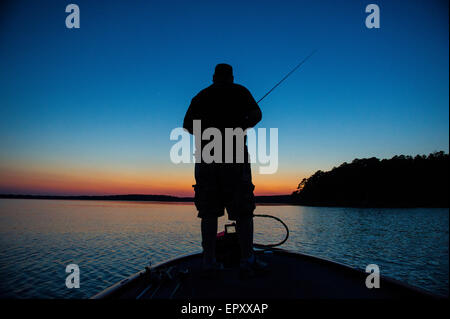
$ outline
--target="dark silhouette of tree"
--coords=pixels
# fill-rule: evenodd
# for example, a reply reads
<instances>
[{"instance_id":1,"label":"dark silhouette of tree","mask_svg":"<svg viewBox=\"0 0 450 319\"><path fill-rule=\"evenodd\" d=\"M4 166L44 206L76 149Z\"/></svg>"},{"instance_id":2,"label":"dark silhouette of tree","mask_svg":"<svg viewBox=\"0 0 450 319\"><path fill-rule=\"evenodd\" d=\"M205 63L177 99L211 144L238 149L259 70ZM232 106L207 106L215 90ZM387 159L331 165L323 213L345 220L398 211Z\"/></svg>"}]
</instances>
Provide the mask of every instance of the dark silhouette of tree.
<instances>
[{"instance_id":1,"label":"dark silhouette of tree","mask_svg":"<svg viewBox=\"0 0 450 319\"><path fill-rule=\"evenodd\" d=\"M344 163L328 172L318 171L310 177L301 181L296 191L292 193L292 202L299 204L317 206L349 206L372 207L449 207L449 155L442 151L427 155L418 155L414 157L402 155L387 159L380 160L374 157L365 159L356 159L350 163Z\"/></svg>"}]
</instances>

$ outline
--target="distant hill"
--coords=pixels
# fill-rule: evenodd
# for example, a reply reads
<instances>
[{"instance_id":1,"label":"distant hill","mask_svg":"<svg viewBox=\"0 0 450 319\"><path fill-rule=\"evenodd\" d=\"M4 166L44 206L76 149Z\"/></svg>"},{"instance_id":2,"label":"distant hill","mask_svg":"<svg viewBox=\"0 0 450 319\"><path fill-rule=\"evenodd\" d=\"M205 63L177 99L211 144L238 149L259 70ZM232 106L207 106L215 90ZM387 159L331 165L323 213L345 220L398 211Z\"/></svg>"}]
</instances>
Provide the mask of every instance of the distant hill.
<instances>
[{"instance_id":1,"label":"distant hill","mask_svg":"<svg viewBox=\"0 0 450 319\"><path fill-rule=\"evenodd\" d=\"M179 197L167 195L150 195L138 194L116 195L83 196L68 196L46 195L32 195L10 194L0 194L0 198L21 199L41 199L64 200L106 200L129 201L147 201L170 202L192 202L195 200L191 197ZM291 199L291 195L274 195L272 196L255 196L256 201L257 203L274 204L282 204L289 203Z\"/></svg>"},{"instance_id":2,"label":"distant hill","mask_svg":"<svg viewBox=\"0 0 450 319\"><path fill-rule=\"evenodd\" d=\"M441 151L425 156L418 155L414 157L401 155L388 159L379 160L378 158L355 159L352 163L344 163L328 172L318 171L310 177L302 180L292 195L292 200L295 204L318 206L343 206L366 207L449 207L449 155Z\"/></svg>"}]
</instances>

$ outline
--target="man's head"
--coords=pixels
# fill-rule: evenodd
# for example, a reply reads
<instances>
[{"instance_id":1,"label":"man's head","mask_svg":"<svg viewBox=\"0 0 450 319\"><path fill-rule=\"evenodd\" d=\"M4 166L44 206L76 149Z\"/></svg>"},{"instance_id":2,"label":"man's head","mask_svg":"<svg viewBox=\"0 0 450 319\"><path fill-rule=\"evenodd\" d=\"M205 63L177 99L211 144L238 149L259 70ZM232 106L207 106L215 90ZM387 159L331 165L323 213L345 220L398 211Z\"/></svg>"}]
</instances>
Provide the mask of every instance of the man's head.
<instances>
[{"instance_id":1,"label":"man's head","mask_svg":"<svg viewBox=\"0 0 450 319\"><path fill-rule=\"evenodd\" d=\"M215 68L215 72L213 76L213 82L216 83L232 83L234 79L233 75L233 71L231 66L227 64L217 64Z\"/></svg>"}]
</instances>

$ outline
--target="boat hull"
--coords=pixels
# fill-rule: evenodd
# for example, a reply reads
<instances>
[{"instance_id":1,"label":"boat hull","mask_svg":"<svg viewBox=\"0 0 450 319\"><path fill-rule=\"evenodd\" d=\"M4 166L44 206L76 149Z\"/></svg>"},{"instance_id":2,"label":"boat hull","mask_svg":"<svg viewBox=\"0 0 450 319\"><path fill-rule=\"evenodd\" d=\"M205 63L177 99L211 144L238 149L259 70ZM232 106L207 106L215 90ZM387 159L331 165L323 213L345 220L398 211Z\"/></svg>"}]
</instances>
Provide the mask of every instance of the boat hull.
<instances>
[{"instance_id":1,"label":"boat hull","mask_svg":"<svg viewBox=\"0 0 450 319\"><path fill-rule=\"evenodd\" d=\"M214 276L205 276L201 269L201 254L199 253L184 256L170 260L139 272L92 297L96 299L207 299L323 299L387 299L410 298L429 298L434 296L426 292L383 276L380 279L380 288L367 289L366 284L367 273L341 264L312 256L287 251L280 248L257 252L259 257L269 263L270 267L269 271L250 278L241 278L238 267L227 268L219 272Z\"/></svg>"}]
</instances>

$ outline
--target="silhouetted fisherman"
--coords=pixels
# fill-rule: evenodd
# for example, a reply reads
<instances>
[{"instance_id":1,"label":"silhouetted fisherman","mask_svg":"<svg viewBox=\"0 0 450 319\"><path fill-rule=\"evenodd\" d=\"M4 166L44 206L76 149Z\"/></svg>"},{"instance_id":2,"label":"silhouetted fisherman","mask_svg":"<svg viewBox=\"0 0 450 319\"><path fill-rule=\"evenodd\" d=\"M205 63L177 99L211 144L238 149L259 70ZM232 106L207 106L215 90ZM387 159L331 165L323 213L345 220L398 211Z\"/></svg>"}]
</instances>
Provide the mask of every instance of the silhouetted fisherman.
<instances>
[{"instance_id":1,"label":"silhouetted fisherman","mask_svg":"<svg viewBox=\"0 0 450 319\"><path fill-rule=\"evenodd\" d=\"M254 187L252 181L250 164L244 134L235 136L234 145L244 145L243 149L225 148L225 128L242 128L242 130L255 126L262 118L261 110L249 91L244 87L234 83L232 67L227 64L218 64L213 75L213 84L200 92L193 98L184 119L183 127L192 134L195 134L193 120L201 120L201 132L210 127L217 128L222 134L222 161L207 163L203 161L199 162L201 152L209 141L201 141L200 150L196 149L195 180L195 203L201 222L203 257L203 269L212 270L223 268L215 259L215 252L218 217L223 216L226 207L229 220L235 220L241 248L241 271L250 272L256 271L266 267L265 263L257 260L253 252L253 212L255 208ZM239 150L244 152L244 161L238 161L236 154ZM232 161L225 163L226 153L233 152ZM196 142L201 140L200 136L196 136Z\"/></svg>"}]
</instances>

